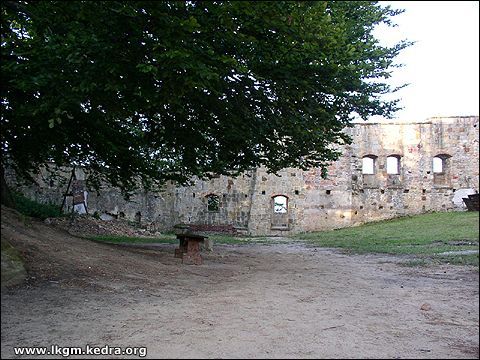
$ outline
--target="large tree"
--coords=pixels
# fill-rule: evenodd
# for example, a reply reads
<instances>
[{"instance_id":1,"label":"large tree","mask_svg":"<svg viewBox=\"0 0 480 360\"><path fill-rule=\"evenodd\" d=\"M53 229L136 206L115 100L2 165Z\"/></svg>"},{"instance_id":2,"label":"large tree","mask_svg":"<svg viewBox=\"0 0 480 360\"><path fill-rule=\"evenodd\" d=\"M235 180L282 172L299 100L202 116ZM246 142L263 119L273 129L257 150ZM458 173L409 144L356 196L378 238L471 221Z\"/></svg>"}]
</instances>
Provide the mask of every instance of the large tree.
<instances>
[{"instance_id":1,"label":"large tree","mask_svg":"<svg viewBox=\"0 0 480 360\"><path fill-rule=\"evenodd\" d=\"M205 2L185 1L3 1L1 50L2 162L24 176L34 173L41 166L52 162L58 165L87 165L92 172L91 181L106 180L126 191L132 191L139 183L147 186L171 179L182 183L194 176L204 177L214 174L234 175L262 164L274 173L284 167L323 168L338 157L338 145L351 141L342 131L355 115L365 119L372 115L391 116L398 106L396 101L383 101L381 95L393 90L385 83L394 66L394 57L409 43L401 42L392 47L382 47L371 31L380 23L391 24L391 18L400 13L373 1L327 1L323 2L263 1L248 2L226 1Z\"/></svg>"}]
</instances>

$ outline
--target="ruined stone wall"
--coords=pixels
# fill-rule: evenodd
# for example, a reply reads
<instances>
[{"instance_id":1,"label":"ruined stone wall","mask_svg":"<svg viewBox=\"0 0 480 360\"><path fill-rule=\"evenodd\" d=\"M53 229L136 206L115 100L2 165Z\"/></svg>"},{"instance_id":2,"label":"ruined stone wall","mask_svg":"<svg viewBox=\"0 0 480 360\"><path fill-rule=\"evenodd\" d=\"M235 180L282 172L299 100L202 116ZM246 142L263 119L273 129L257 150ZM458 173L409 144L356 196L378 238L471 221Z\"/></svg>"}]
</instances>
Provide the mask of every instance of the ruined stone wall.
<instances>
[{"instance_id":1,"label":"ruined stone wall","mask_svg":"<svg viewBox=\"0 0 480 360\"><path fill-rule=\"evenodd\" d=\"M174 193L173 216L176 223L220 225L225 225L230 224L241 229L245 229L248 227L251 204L251 192L255 182L254 171L248 172L236 178L230 178L223 176L204 181L198 180L194 180L194 185L186 187L179 187L175 188ZM214 196L218 198L218 210L208 210L208 196Z\"/></svg>"},{"instance_id":2,"label":"ruined stone wall","mask_svg":"<svg viewBox=\"0 0 480 360\"><path fill-rule=\"evenodd\" d=\"M461 200L456 206L452 200L456 191L463 192L466 188L477 192L479 182L478 117L453 117L449 118L433 118L421 123L390 123L368 124L354 127L350 132L353 137L351 165L352 175L356 175L357 183L352 189L352 222L362 222L408 214L413 214L430 211L460 210L464 208ZM361 174L362 157L366 155L375 155L377 173L373 176ZM386 171L386 158L396 154L400 160L400 175L388 175ZM438 155L445 157L445 174L434 174L432 158Z\"/></svg>"},{"instance_id":3,"label":"ruined stone wall","mask_svg":"<svg viewBox=\"0 0 480 360\"><path fill-rule=\"evenodd\" d=\"M158 193L139 192L126 201L118 189L110 187L106 184L100 187L98 192L90 190L86 199L88 214L96 213L103 218L124 218L145 225L150 225L157 230L171 229L175 224L173 213L175 186L170 182L165 185L165 190ZM71 169L66 169L55 176L44 168L42 168L36 179L37 185L26 184L11 171L5 173L6 180L12 190L20 192L29 198L38 202L56 204L60 208L68 188L70 194L66 197L63 209L66 214L73 211L73 198L71 194L72 187L68 185L71 177ZM75 181L80 188L86 188L85 179L85 174L82 168L75 168Z\"/></svg>"},{"instance_id":4,"label":"ruined stone wall","mask_svg":"<svg viewBox=\"0 0 480 360\"><path fill-rule=\"evenodd\" d=\"M171 181L161 193L138 193L128 201L124 200L118 191L106 186L101 189L99 196L94 192L89 192L88 205L90 213L109 214L154 225L157 230L171 229L177 223L209 225L213 226L232 225L244 233L254 235L279 235L344 227L371 221L430 211L465 210L461 197L468 193L479 191L479 117L462 117L432 118L422 122L401 122L359 123L345 130L353 137L353 143L343 147L341 158L330 166L327 179L321 179L319 168L306 171L291 168L280 171L278 175L269 174L262 168L250 171L236 178L220 177L204 181L194 179L192 186L176 186ZM66 180L53 182L45 172L41 177L38 187L21 187L22 191L35 200L59 202L66 188ZM287 211L283 213L274 213L274 197L283 195L287 200ZM374 174L364 174L362 162L365 155L374 159ZM390 156L398 158L398 174L387 174L387 160ZM440 156L443 168L441 173L434 173L433 160L434 156ZM218 202L218 206L209 209L209 199L212 195ZM7 180L10 184L15 184L14 178L10 176ZM82 181L82 171L78 170L77 178Z\"/></svg>"}]
</instances>

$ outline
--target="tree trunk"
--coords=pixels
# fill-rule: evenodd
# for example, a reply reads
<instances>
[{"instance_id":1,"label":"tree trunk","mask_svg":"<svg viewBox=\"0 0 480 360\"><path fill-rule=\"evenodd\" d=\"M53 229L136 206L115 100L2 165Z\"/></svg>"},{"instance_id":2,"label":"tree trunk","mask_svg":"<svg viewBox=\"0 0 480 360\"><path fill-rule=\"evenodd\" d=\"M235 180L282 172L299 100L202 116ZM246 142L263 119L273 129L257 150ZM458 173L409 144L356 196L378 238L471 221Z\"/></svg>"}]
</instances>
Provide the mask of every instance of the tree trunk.
<instances>
[{"instance_id":1,"label":"tree trunk","mask_svg":"<svg viewBox=\"0 0 480 360\"><path fill-rule=\"evenodd\" d=\"M4 171L3 165L1 168L1 204L11 208L15 208L15 203L13 197L9 188L5 180Z\"/></svg>"}]
</instances>

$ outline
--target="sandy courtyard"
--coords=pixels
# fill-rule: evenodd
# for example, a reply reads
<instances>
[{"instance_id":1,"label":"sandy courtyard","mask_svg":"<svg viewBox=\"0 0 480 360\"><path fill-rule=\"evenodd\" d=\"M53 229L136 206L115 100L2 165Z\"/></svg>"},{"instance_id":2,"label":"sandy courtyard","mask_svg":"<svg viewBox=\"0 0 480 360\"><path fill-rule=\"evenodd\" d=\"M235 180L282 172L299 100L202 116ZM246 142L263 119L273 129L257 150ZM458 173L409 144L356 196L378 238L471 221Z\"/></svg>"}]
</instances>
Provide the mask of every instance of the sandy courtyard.
<instances>
[{"instance_id":1,"label":"sandy courtyard","mask_svg":"<svg viewBox=\"0 0 480 360\"><path fill-rule=\"evenodd\" d=\"M15 346L94 346L147 347L147 358L479 358L479 269L456 266L446 266L427 268L401 266L397 259L386 256L349 256L325 249L316 249L293 243L282 243L271 245L216 245L213 252L204 253L204 265L183 265L180 259L174 258L174 244L138 248L100 244L77 238L35 221L24 228L2 218L2 236L21 249L33 278L29 278L26 285L1 290L1 358L23 358L14 354Z\"/></svg>"}]
</instances>

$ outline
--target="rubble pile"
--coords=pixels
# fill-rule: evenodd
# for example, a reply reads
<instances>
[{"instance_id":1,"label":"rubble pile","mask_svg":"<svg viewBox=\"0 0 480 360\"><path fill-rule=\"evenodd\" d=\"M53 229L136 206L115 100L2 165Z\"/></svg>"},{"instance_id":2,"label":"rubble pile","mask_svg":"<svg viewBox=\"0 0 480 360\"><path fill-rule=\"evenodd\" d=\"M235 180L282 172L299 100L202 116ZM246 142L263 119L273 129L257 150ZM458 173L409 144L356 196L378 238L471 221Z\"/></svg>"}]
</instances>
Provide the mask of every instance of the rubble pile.
<instances>
[{"instance_id":1,"label":"rubble pile","mask_svg":"<svg viewBox=\"0 0 480 360\"><path fill-rule=\"evenodd\" d=\"M48 218L44 221L45 223L65 230L72 235L81 236L92 236L113 235L120 236L143 237L152 237L160 235L155 231L148 231L137 224L123 219L115 219L107 221L96 218L90 215L75 215L72 219L71 217L57 218Z\"/></svg>"}]
</instances>

